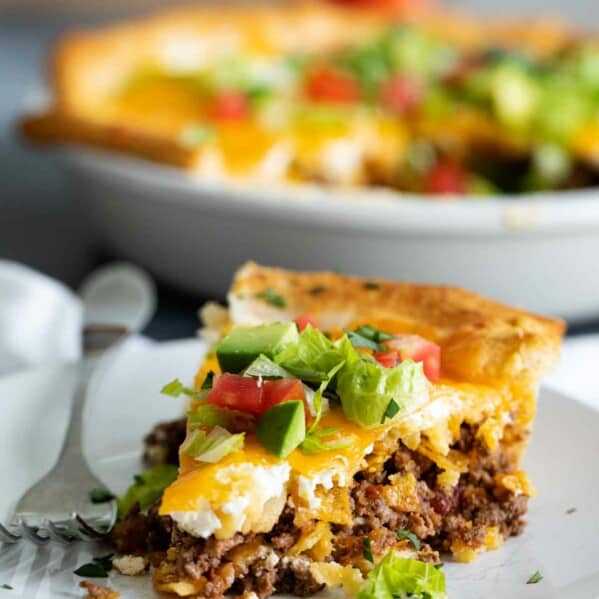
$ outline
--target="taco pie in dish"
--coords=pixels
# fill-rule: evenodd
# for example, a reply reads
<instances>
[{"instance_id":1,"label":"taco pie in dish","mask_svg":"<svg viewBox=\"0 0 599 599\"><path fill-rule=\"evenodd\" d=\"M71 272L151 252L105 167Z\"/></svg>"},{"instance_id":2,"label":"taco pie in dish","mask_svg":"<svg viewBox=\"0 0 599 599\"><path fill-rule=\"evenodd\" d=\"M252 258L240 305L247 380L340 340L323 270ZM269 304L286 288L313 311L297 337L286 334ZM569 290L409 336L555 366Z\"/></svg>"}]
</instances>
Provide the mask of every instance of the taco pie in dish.
<instances>
[{"instance_id":1,"label":"taco pie in dish","mask_svg":"<svg viewBox=\"0 0 599 599\"><path fill-rule=\"evenodd\" d=\"M43 112L26 117L22 125L27 138L37 143L74 143L114 150L182 168L201 179L230 182L251 180L263 184L323 184L339 186L383 186L411 192L481 194L595 186L599 156L599 47L597 40L553 21L488 21L455 14L396 15L320 2L292 2L273 5L209 6L173 10L134 22L66 35L55 48L50 65L50 104Z\"/></svg>"},{"instance_id":2,"label":"taco pie in dish","mask_svg":"<svg viewBox=\"0 0 599 599\"><path fill-rule=\"evenodd\" d=\"M164 386L164 394L190 396L186 422L160 424L147 439L147 457L156 465L133 487L121 509L122 519L112 535L121 560L142 558L152 564L155 589L181 596L218 597L228 594L265 597L278 592L309 596L324 588L343 586L345 592L366 599L385 596L446 597L442 573L435 567L445 553L465 563L523 531L528 499L536 493L519 464L530 437L541 375L558 360L564 323L507 307L458 288L416 285L326 273L293 272L247 264L237 273L228 297L228 309L210 305L204 308L204 334L212 346L190 390L177 380ZM157 483L180 440L178 471L172 467L165 491L152 507L143 493Z\"/></svg>"}]
</instances>

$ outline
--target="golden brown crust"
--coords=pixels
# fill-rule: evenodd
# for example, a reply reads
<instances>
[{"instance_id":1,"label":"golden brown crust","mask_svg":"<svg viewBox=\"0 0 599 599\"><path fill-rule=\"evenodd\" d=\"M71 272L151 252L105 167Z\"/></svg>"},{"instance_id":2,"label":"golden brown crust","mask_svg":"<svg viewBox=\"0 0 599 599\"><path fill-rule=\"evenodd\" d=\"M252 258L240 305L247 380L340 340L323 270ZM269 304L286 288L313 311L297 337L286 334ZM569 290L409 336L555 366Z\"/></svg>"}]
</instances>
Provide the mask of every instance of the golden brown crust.
<instances>
[{"instance_id":1,"label":"golden brown crust","mask_svg":"<svg viewBox=\"0 0 599 599\"><path fill-rule=\"evenodd\" d=\"M157 138L142 126L135 126L122 117L107 119L98 109L104 100L120 90L134 74L145 69L177 69L177 61L200 61L233 51L290 52L309 49L322 52L349 43L366 39L389 22L389 15L377 12L343 8L326 2L300 1L274 5L216 6L207 5L169 10L152 17L91 31L74 32L63 37L52 53L50 67L51 106L40 114L25 117L21 126L25 137L37 143L78 143L120 151L191 170L195 163L196 153L182 146L176 131ZM487 21L458 14L427 14L424 26L463 47L469 48L485 46L492 40L499 45L517 46L541 54L553 54L572 42L575 32L562 24L550 20L522 21Z\"/></svg>"},{"instance_id":2,"label":"golden brown crust","mask_svg":"<svg viewBox=\"0 0 599 599\"><path fill-rule=\"evenodd\" d=\"M152 161L183 168L190 168L200 153L199 151L187 149L172 139L138 131L133 132L126 127L115 125L111 126L59 112L48 113L23 119L20 128L21 133L27 138L35 141L39 144L66 143L82 143L98 148L122 152Z\"/></svg>"},{"instance_id":3,"label":"golden brown crust","mask_svg":"<svg viewBox=\"0 0 599 599\"><path fill-rule=\"evenodd\" d=\"M266 289L271 289L285 298L285 315L293 317L306 313L314 315L326 327L343 327L351 323L376 324L392 332L414 332L435 340L442 346L442 367L445 374L463 380L488 384L494 381L506 381L513 377L524 377L532 383L538 382L541 375L557 361L566 324L559 320L538 316L485 298L457 287L399 283L377 278L368 279L325 272L309 273L262 267L254 263L248 263L237 272L230 297L233 315L258 309L257 303L264 303L259 294Z\"/></svg>"}]
</instances>

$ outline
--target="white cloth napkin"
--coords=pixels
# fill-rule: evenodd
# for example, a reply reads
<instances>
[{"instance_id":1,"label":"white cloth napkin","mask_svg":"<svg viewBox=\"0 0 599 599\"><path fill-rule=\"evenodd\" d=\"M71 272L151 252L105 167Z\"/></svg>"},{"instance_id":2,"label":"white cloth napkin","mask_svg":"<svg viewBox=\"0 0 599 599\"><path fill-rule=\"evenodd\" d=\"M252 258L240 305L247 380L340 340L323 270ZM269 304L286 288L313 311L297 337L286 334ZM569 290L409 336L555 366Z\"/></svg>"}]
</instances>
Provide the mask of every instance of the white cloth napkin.
<instances>
[{"instance_id":1,"label":"white cloth napkin","mask_svg":"<svg viewBox=\"0 0 599 599\"><path fill-rule=\"evenodd\" d=\"M34 366L59 362L68 362L78 360L81 354L80 343L83 312L81 302L75 294L62 284L21 264L5 260L0 260L0 374Z\"/></svg>"}]
</instances>

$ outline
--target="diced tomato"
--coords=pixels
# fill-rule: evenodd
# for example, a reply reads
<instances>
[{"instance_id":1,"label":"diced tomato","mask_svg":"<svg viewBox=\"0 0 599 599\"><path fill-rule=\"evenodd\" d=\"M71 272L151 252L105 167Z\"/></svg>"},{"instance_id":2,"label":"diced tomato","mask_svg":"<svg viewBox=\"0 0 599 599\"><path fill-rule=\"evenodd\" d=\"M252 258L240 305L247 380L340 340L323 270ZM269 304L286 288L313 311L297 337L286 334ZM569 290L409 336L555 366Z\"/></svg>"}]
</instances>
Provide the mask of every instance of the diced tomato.
<instances>
[{"instance_id":1,"label":"diced tomato","mask_svg":"<svg viewBox=\"0 0 599 599\"><path fill-rule=\"evenodd\" d=\"M212 404L253 414L258 415L264 411L262 403L263 388L264 382L260 386L258 379L232 374L224 374L214 377L213 386L208 395L208 401Z\"/></svg>"},{"instance_id":2,"label":"diced tomato","mask_svg":"<svg viewBox=\"0 0 599 599\"><path fill-rule=\"evenodd\" d=\"M322 67L311 71L307 75L305 85L305 90L308 97L315 102L346 103L353 103L357 101L360 95L358 85L354 78L350 76L327 67Z\"/></svg>"},{"instance_id":3,"label":"diced tomato","mask_svg":"<svg viewBox=\"0 0 599 599\"><path fill-rule=\"evenodd\" d=\"M435 382L439 380L440 376L441 352L440 346L418 335L399 335L383 343L386 347L397 352L401 361L411 359L416 362L422 362L424 373L431 382Z\"/></svg>"},{"instance_id":4,"label":"diced tomato","mask_svg":"<svg viewBox=\"0 0 599 599\"><path fill-rule=\"evenodd\" d=\"M444 160L437 163L429 172L425 177L423 187L425 192L433 194L464 194L467 190L468 177L465 169L457 163L449 160Z\"/></svg>"},{"instance_id":5,"label":"diced tomato","mask_svg":"<svg viewBox=\"0 0 599 599\"><path fill-rule=\"evenodd\" d=\"M263 396L262 403L265 410L285 401L295 400L304 401L305 395L301 381L296 379L281 379L263 382Z\"/></svg>"},{"instance_id":6,"label":"diced tomato","mask_svg":"<svg viewBox=\"0 0 599 599\"><path fill-rule=\"evenodd\" d=\"M250 114L250 105L246 96L242 92L232 91L219 93L213 100L212 113L214 118L219 121L236 121L245 119Z\"/></svg>"},{"instance_id":7,"label":"diced tomato","mask_svg":"<svg viewBox=\"0 0 599 599\"><path fill-rule=\"evenodd\" d=\"M399 361L399 356L397 351L390 350L392 351L377 351L373 354L375 359L383 366L387 368L396 366Z\"/></svg>"},{"instance_id":8,"label":"diced tomato","mask_svg":"<svg viewBox=\"0 0 599 599\"><path fill-rule=\"evenodd\" d=\"M316 319L312 315L306 314L294 319L297 325L300 332L302 331L309 325L316 329L319 329L319 325Z\"/></svg>"},{"instance_id":9,"label":"diced tomato","mask_svg":"<svg viewBox=\"0 0 599 599\"><path fill-rule=\"evenodd\" d=\"M299 400L304 401L305 395L301 381L284 379L268 381L239 375L226 373L215 377L212 388L208 394L208 402L218 406L244 412L257 416L281 402L291 400Z\"/></svg>"},{"instance_id":10,"label":"diced tomato","mask_svg":"<svg viewBox=\"0 0 599 599\"><path fill-rule=\"evenodd\" d=\"M421 106L423 98L423 91L421 85L413 78L399 75L391 78L384 82L380 90L380 99L383 106L390 112L401 114L405 114L413 111Z\"/></svg>"},{"instance_id":11,"label":"diced tomato","mask_svg":"<svg viewBox=\"0 0 599 599\"><path fill-rule=\"evenodd\" d=\"M418 13L427 7L432 2L429 0L335 0L335 2L361 8L370 8L382 10L389 10L396 14L408 15Z\"/></svg>"}]
</instances>

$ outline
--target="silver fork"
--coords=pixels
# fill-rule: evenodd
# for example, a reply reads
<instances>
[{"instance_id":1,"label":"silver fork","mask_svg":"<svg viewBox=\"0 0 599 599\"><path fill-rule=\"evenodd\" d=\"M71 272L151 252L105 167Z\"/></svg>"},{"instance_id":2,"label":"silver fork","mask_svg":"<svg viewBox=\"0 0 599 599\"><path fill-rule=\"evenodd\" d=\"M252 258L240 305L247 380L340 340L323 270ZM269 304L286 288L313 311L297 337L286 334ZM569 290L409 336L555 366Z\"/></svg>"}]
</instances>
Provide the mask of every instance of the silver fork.
<instances>
[{"instance_id":1,"label":"silver fork","mask_svg":"<svg viewBox=\"0 0 599 599\"><path fill-rule=\"evenodd\" d=\"M100 540L109 533L116 520L117 506L114 500L96 503L91 500L90 491L105 488L104 484L91 472L82 451L82 424L85 401L91 375L98 363L105 357L104 351L112 347L127 334L125 327L89 326L83 330L83 342L85 359L81 361L78 385L71 404L69 423L59 458L55 466L23 495L17 504L12 520L7 528L0 523L0 542L15 543L24 538L42 546L52 540L64 543L70 543L76 540Z\"/></svg>"}]
</instances>

